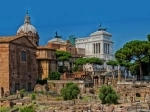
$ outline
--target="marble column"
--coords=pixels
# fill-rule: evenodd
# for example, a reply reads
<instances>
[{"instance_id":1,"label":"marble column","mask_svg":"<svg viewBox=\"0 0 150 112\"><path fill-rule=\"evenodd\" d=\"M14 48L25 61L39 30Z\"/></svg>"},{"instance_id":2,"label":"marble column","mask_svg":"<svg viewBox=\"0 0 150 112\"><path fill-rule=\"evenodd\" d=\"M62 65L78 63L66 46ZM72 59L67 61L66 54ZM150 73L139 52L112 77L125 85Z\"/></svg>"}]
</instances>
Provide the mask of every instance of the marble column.
<instances>
[{"instance_id":1,"label":"marble column","mask_svg":"<svg viewBox=\"0 0 150 112\"><path fill-rule=\"evenodd\" d=\"M103 55L104 52L104 44L105 43L101 42L100 47L101 49L100 50Z\"/></svg>"},{"instance_id":2,"label":"marble column","mask_svg":"<svg viewBox=\"0 0 150 112\"><path fill-rule=\"evenodd\" d=\"M93 45L93 54L95 54L95 42Z\"/></svg>"},{"instance_id":3,"label":"marble column","mask_svg":"<svg viewBox=\"0 0 150 112\"><path fill-rule=\"evenodd\" d=\"M101 47L100 46L101 44L99 42L99 53L101 53Z\"/></svg>"},{"instance_id":4,"label":"marble column","mask_svg":"<svg viewBox=\"0 0 150 112\"><path fill-rule=\"evenodd\" d=\"M94 50L94 54L96 54L96 44L94 42L94 47L95 45Z\"/></svg>"},{"instance_id":5,"label":"marble column","mask_svg":"<svg viewBox=\"0 0 150 112\"><path fill-rule=\"evenodd\" d=\"M97 42L97 53L99 53L99 44Z\"/></svg>"},{"instance_id":6,"label":"marble column","mask_svg":"<svg viewBox=\"0 0 150 112\"><path fill-rule=\"evenodd\" d=\"M100 86L100 77L98 77L98 86Z\"/></svg>"},{"instance_id":7,"label":"marble column","mask_svg":"<svg viewBox=\"0 0 150 112\"><path fill-rule=\"evenodd\" d=\"M98 52L97 53L98 50L98 44L96 42L96 55Z\"/></svg>"},{"instance_id":8,"label":"marble column","mask_svg":"<svg viewBox=\"0 0 150 112\"><path fill-rule=\"evenodd\" d=\"M118 66L118 82L121 82L121 73L120 66Z\"/></svg>"},{"instance_id":9,"label":"marble column","mask_svg":"<svg viewBox=\"0 0 150 112\"><path fill-rule=\"evenodd\" d=\"M110 45L108 43L108 54L110 54Z\"/></svg>"}]
</instances>

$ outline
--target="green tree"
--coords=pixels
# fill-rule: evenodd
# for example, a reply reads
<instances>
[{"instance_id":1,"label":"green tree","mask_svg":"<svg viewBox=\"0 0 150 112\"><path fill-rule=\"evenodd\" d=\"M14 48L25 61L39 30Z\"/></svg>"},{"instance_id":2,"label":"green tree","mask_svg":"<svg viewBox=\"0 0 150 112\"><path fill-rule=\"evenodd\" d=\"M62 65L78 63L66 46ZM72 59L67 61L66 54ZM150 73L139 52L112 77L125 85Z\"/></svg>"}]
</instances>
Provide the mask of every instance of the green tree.
<instances>
[{"instance_id":1,"label":"green tree","mask_svg":"<svg viewBox=\"0 0 150 112\"><path fill-rule=\"evenodd\" d=\"M147 37L148 41L150 41L150 34L148 34Z\"/></svg>"},{"instance_id":2,"label":"green tree","mask_svg":"<svg viewBox=\"0 0 150 112\"><path fill-rule=\"evenodd\" d=\"M64 61L69 61L71 57L71 53L65 51L59 50L58 50L54 53L56 54L56 58L60 61L62 61L63 65L62 66L62 70L63 68L62 72L63 72L67 71L64 69L66 69L64 65Z\"/></svg>"},{"instance_id":3,"label":"green tree","mask_svg":"<svg viewBox=\"0 0 150 112\"><path fill-rule=\"evenodd\" d=\"M102 65L103 64L102 60L96 57L91 57L89 58L77 58L79 59L75 60L75 64L78 65L82 65L82 66L88 63L89 64L91 64L93 68L94 72L95 75L95 72L94 65ZM86 71L85 70L85 72L86 72Z\"/></svg>"},{"instance_id":4,"label":"green tree","mask_svg":"<svg viewBox=\"0 0 150 112\"><path fill-rule=\"evenodd\" d=\"M102 65L103 63L101 59L96 57L90 57L92 58L88 58L86 59L87 63L91 64L93 68L94 72L95 75L95 73L94 65Z\"/></svg>"},{"instance_id":5,"label":"green tree","mask_svg":"<svg viewBox=\"0 0 150 112\"><path fill-rule=\"evenodd\" d=\"M124 67L124 71L128 72L127 73L127 78L129 75L129 69L132 64L133 63L127 62L125 62L125 61L119 64L123 67Z\"/></svg>"},{"instance_id":6,"label":"green tree","mask_svg":"<svg viewBox=\"0 0 150 112\"><path fill-rule=\"evenodd\" d=\"M137 62L134 62L134 64L133 62L129 68L129 70L131 74L132 75L137 76L135 75L139 74L139 68L138 70L139 66Z\"/></svg>"},{"instance_id":7,"label":"green tree","mask_svg":"<svg viewBox=\"0 0 150 112\"><path fill-rule=\"evenodd\" d=\"M78 68L82 69L80 68L87 63L87 58L79 58L74 61L74 62L76 66L81 66Z\"/></svg>"},{"instance_id":8,"label":"green tree","mask_svg":"<svg viewBox=\"0 0 150 112\"><path fill-rule=\"evenodd\" d=\"M142 62L142 58L146 55L149 49L149 45L150 46L148 41L145 41L135 40L133 41L128 42L122 47L124 48L122 48L116 52L115 56L118 61L118 62L125 61L129 62L136 61L138 62L140 73L140 80L144 79L143 78Z\"/></svg>"},{"instance_id":9,"label":"green tree","mask_svg":"<svg viewBox=\"0 0 150 112\"><path fill-rule=\"evenodd\" d=\"M48 79L51 80L60 80L60 78L61 74L58 72L51 72L49 75Z\"/></svg>"},{"instance_id":10,"label":"green tree","mask_svg":"<svg viewBox=\"0 0 150 112\"><path fill-rule=\"evenodd\" d=\"M114 60L109 60L106 64L111 66L112 68L112 75L114 79L114 69L116 65L117 67L119 63L117 62L119 61Z\"/></svg>"},{"instance_id":11,"label":"green tree","mask_svg":"<svg viewBox=\"0 0 150 112\"><path fill-rule=\"evenodd\" d=\"M69 61L69 60L71 57L71 53L65 51L59 50L58 50L54 53L56 53L56 56L58 60L63 62L64 64L64 61Z\"/></svg>"},{"instance_id":12,"label":"green tree","mask_svg":"<svg viewBox=\"0 0 150 112\"><path fill-rule=\"evenodd\" d=\"M114 66L118 66L118 61L114 60L109 60L107 63L108 66L109 64L112 68L113 69L116 67Z\"/></svg>"},{"instance_id":13,"label":"green tree","mask_svg":"<svg viewBox=\"0 0 150 112\"><path fill-rule=\"evenodd\" d=\"M114 104L118 103L119 96L114 89L110 86L105 86L103 85L100 89L99 97L102 102L102 104Z\"/></svg>"},{"instance_id":14,"label":"green tree","mask_svg":"<svg viewBox=\"0 0 150 112\"><path fill-rule=\"evenodd\" d=\"M80 93L80 90L77 84L75 84L72 82L68 83L67 83L65 87L61 89L61 91L60 92L64 100L69 100L76 99L78 94Z\"/></svg>"},{"instance_id":15,"label":"green tree","mask_svg":"<svg viewBox=\"0 0 150 112\"><path fill-rule=\"evenodd\" d=\"M72 70L75 72L77 72L79 70L79 66L75 64L75 65Z\"/></svg>"}]
</instances>

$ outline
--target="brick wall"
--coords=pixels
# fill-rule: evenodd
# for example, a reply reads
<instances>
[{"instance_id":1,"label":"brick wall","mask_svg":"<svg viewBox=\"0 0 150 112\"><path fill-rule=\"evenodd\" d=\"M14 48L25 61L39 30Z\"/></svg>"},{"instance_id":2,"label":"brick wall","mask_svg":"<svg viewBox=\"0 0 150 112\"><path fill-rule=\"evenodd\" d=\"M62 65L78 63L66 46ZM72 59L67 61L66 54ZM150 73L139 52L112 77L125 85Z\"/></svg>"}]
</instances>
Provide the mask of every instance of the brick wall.
<instances>
[{"instance_id":1,"label":"brick wall","mask_svg":"<svg viewBox=\"0 0 150 112\"><path fill-rule=\"evenodd\" d=\"M0 69L0 87L1 91L0 89L1 92L3 87L4 91L5 92L9 92L9 87L10 89L9 82L9 44L5 43L7 44L3 43L5 44L0 44L0 66L1 64Z\"/></svg>"}]
</instances>

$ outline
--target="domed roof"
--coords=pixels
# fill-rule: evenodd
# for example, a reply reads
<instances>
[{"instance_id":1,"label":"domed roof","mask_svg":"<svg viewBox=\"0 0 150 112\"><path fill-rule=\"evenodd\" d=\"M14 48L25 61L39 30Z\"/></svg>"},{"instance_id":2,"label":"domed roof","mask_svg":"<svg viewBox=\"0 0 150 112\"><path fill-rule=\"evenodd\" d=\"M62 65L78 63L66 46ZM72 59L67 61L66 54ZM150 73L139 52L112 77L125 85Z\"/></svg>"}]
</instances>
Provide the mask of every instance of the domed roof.
<instances>
[{"instance_id":1,"label":"domed roof","mask_svg":"<svg viewBox=\"0 0 150 112\"><path fill-rule=\"evenodd\" d=\"M17 35L28 35L37 36L38 34L35 27L31 25L30 18L28 14L28 12L27 12L25 17L24 24L21 26L20 27L17 32Z\"/></svg>"},{"instance_id":2,"label":"domed roof","mask_svg":"<svg viewBox=\"0 0 150 112\"><path fill-rule=\"evenodd\" d=\"M67 42L60 38L54 38L50 40L47 42L50 43L52 42L55 43L65 43Z\"/></svg>"},{"instance_id":3,"label":"domed roof","mask_svg":"<svg viewBox=\"0 0 150 112\"><path fill-rule=\"evenodd\" d=\"M97 31L91 34L90 36L91 36L104 35L113 36L111 34L105 31L101 30L99 31Z\"/></svg>"},{"instance_id":4,"label":"domed roof","mask_svg":"<svg viewBox=\"0 0 150 112\"><path fill-rule=\"evenodd\" d=\"M64 40L60 38L63 36L58 36L57 30L55 33L56 34L55 38L52 39L47 42L50 43L54 43L61 44L65 44L67 42Z\"/></svg>"}]
</instances>

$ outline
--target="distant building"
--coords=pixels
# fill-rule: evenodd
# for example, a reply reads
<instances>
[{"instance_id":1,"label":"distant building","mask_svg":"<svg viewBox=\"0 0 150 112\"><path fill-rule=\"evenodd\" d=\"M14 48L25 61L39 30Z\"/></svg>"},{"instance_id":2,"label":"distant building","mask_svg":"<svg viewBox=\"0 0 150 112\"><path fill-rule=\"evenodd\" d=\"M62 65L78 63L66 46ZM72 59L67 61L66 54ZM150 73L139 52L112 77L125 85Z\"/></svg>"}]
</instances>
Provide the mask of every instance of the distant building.
<instances>
[{"instance_id":1,"label":"distant building","mask_svg":"<svg viewBox=\"0 0 150 112\"><path fill-rule=\"evenodd\" d=\"M75 46L75 41L76 37L74 35L70 35L69 38L70 43L74 46Z\"/></svg>"},{"instance_id":2,"label":"distant building","mask_svg":"<svg viewBox=\"0 0 150 112\"><path fill-rule=\"evenodd\" d=\"M107 67L106 63L108 60L112 60L114 59L113 50L113 43L115 42L113 42L111 37L113 36L105 30L107 30L106 28L102 28L100 24L100 26L99 29L93 33L88 37L82 38L77 38L75 41L75 46L78 48L84 48L85 50L85 57L97 57L103 60L104 61L104 65L101 68L101 69L107 69L108 71L108 67ZM90 66L86 67L89 71L91 68ZM100 69L100 67L98 66L95 67L97 70Z\"/></svg>"},{"instance_id":3,"label":"distant building","mask_svg":"<svg viewBox=\"0 0 150 112\"><path fill-rule=\"evenodd\" d=\"M69 61L65 62L65 66L69 69L68 70L70 69L71 71L74 64L75 59L80 57L84 57L85 55L85 49L83 48L77 48L73 45L71 44L69 40L65 41L65 39L64 41L60 35L59 37L56 31L56 36L52 39L48 41L47 47L52 48L56 50L60 50L65 51L71 53L72 57L69 62L67 62Z\"/></svg>"}]
</instances>

